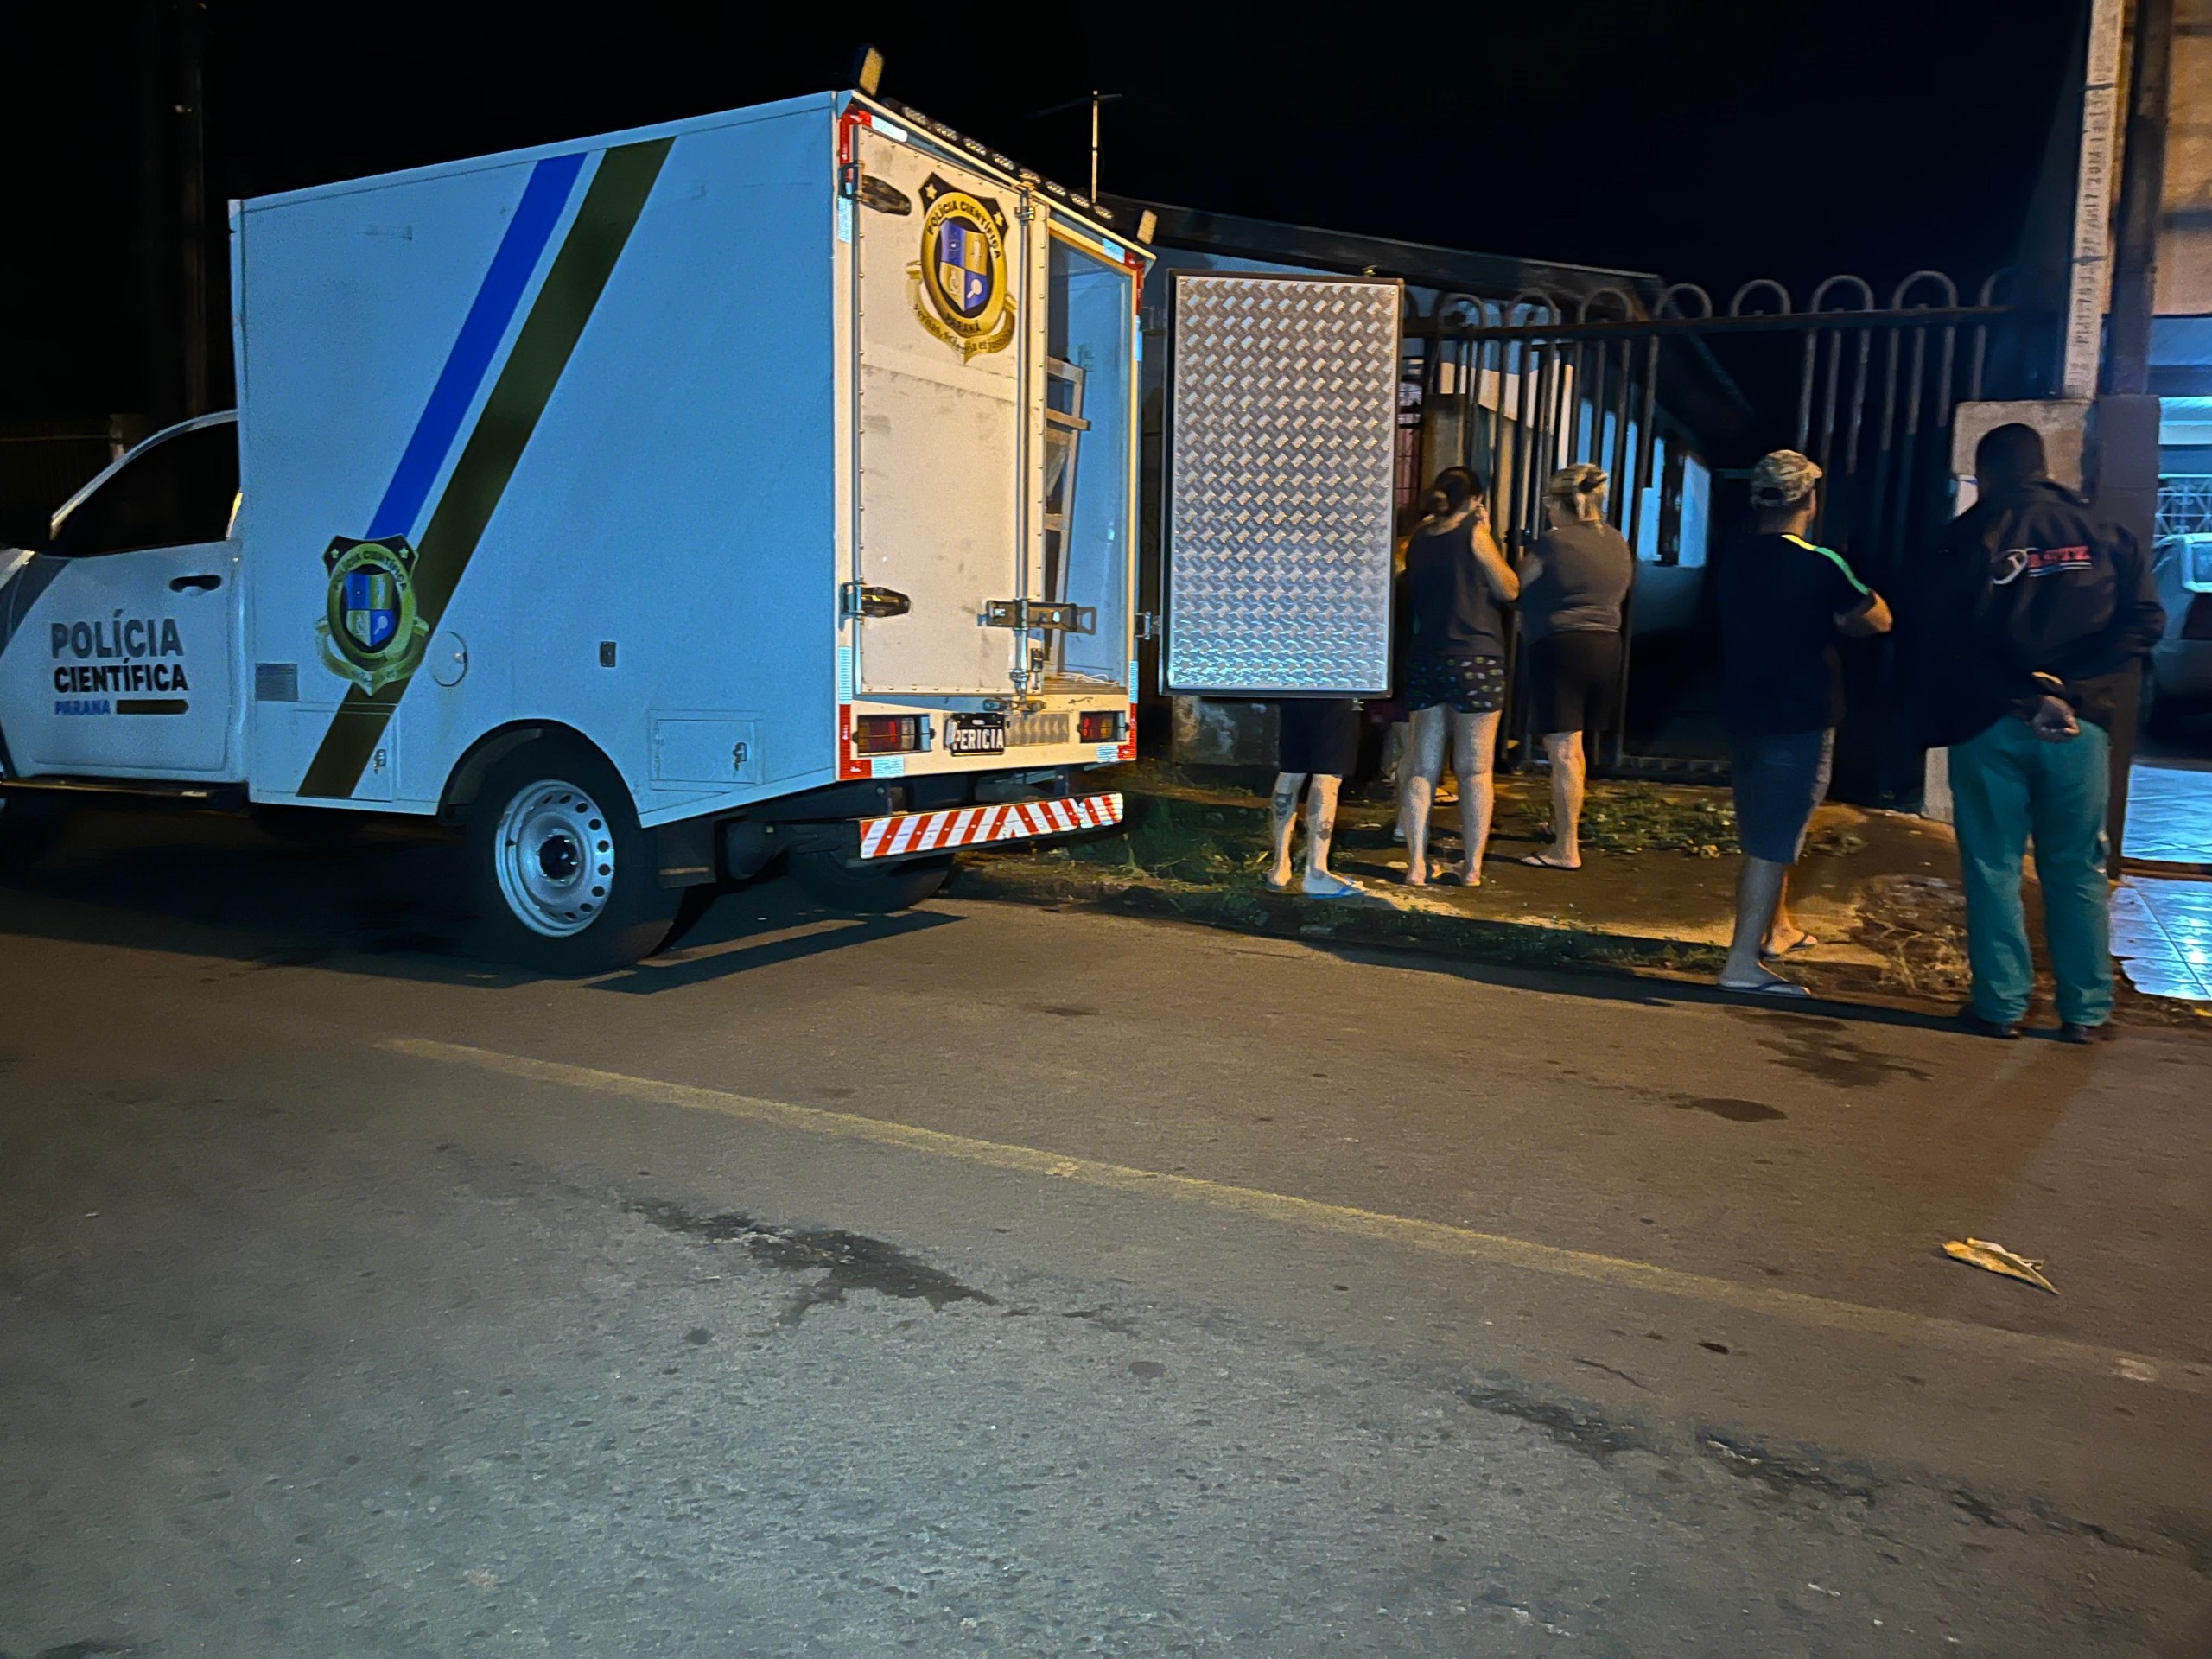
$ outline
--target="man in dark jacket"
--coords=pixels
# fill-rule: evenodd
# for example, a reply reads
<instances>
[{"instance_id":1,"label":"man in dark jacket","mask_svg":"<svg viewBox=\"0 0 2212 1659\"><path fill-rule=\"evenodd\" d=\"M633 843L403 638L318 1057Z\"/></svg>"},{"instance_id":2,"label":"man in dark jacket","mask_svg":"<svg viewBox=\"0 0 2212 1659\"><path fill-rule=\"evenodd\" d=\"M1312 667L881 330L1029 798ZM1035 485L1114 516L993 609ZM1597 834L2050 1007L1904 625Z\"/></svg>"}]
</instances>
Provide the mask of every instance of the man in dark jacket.
<instances>
[{"instance_id":1,"label":"man in dark jacket","mask_svg":"<svg viewBox=\"0 0 2212 1659\"><path fill-rule=\"evenodd\" d=\"M2103 521L2077 497L2048 479L2040 435L2018 423L1993 429L1976 448L1977 505L1955 520L1920 573L1908 620L1925 742L1947 747L1967 916L1973 999L1961 1019L1980 1033L2012 1039L2027 1010L2033 973L2020 889L2025 842L2032 834L2063 1039L2086 1044L2107 1035L2113 996L2105 855L2110 725L2164 623L2146 556L2129 531Z\"/></svg>"}]
</instances>

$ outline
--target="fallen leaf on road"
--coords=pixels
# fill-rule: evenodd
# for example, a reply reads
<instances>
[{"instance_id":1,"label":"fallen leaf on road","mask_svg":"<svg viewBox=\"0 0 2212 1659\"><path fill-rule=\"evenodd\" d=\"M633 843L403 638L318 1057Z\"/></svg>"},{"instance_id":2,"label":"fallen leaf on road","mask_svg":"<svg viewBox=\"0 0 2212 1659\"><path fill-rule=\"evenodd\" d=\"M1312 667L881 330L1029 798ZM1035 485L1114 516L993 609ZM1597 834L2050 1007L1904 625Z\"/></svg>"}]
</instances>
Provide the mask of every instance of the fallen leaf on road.
<instances>
[{"instance_id":1,"label":"fallen leaf on road","mask_svg":"<svg viewBox=\"0 0 2212 1659\"><path fill-rule=\"evenodd\" d=\"M2043 1262L2028 1259L1992 1242L1969 1238L1963 1241L1947 1241L1942 1247L1945 1253L1953 1258L1992 1273L2017 1279L2056 1295L2056 1288L2040 1271Z\"/></svg>"}]
</instances>

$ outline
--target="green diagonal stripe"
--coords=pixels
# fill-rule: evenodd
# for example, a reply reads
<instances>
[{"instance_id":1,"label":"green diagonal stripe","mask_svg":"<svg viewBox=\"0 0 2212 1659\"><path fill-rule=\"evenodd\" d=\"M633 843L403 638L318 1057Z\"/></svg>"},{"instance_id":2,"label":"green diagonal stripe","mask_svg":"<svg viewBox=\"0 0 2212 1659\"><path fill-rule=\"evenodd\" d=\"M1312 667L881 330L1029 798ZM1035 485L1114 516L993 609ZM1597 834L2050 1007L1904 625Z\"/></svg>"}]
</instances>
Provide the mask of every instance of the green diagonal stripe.
<instances>
[{"instance_id":1,"label":"green diagonal stripe","mask_svg":"<svg viewBox=\"0 0 2212 1659\"><path fill-rule=\"evenodd\" d=\"M435 632L636 223L673 140L661 139L614 148L606 153L421 540L415 574L418 614ZM372 694L349 690L298 787L302 797L349 798L409 683L402 680Z\"/></svg>"}]
</instances>

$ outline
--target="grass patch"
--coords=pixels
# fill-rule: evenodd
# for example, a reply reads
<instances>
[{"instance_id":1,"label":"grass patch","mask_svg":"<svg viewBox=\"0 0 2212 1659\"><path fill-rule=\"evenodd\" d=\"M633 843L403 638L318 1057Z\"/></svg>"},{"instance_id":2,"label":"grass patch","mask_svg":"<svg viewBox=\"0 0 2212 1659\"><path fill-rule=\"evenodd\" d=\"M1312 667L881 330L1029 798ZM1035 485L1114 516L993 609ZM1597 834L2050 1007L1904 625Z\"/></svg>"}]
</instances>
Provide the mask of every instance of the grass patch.
<instances>
[{"instance_id":1,"label":"grass patch","mask_svg":"<svg viewBox=\"0 0 2212 1659\"><path fill-rule=\"evenodd\" d=\"M1128 874L1204 886L1256 885L1263 877L1268 854L1263 815L1254 810L1155 796L1133 798L1130 817L1121 834L1075 843L1067 849L1075 861Z\"/></svg>"},{"instance_id":2,"label":"grass patch","mask_svg":"<svg viewBox=\"0 0 2212 1659\"><path fill-rule=\"evenodd\" d=\"M1738 851L1737 819L1731 798L1719 791L1673 791L1653 784L1592 784L1586 799L1579 837L1584 850L1615 855L1672 852L1701 858L1718 858ZM1804 852L1810 856L1841 856L1864 849L1865 839L1846 830L1829 827L1815 830L1807 838ZM1522 832L1542 842L1553 839L1553 817L1548 796L1523 800L1516 809Z\"/></svg>"}]
</instances>

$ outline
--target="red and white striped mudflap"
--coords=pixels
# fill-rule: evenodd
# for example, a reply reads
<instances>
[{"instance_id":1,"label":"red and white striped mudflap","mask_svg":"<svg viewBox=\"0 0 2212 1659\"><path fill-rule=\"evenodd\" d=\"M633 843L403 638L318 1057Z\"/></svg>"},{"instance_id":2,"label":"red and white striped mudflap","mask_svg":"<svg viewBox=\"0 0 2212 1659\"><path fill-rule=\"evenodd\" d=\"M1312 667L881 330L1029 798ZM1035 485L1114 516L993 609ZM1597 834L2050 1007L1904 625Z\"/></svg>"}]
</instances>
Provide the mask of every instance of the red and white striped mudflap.
<instances>
[{"instance_id":1,"label":"red and white striped mudflap","mask_svg":"<svg viewBox=\"0 0 2212 1659\"><path fill-rule=\"evenodd\" d=\"M1122 822L1125 804L1120 792L894 815L860 821L860 855L864 859L926 853L993 842L1035 838L1107 828Z\"/></svg>"}]
</instances>

